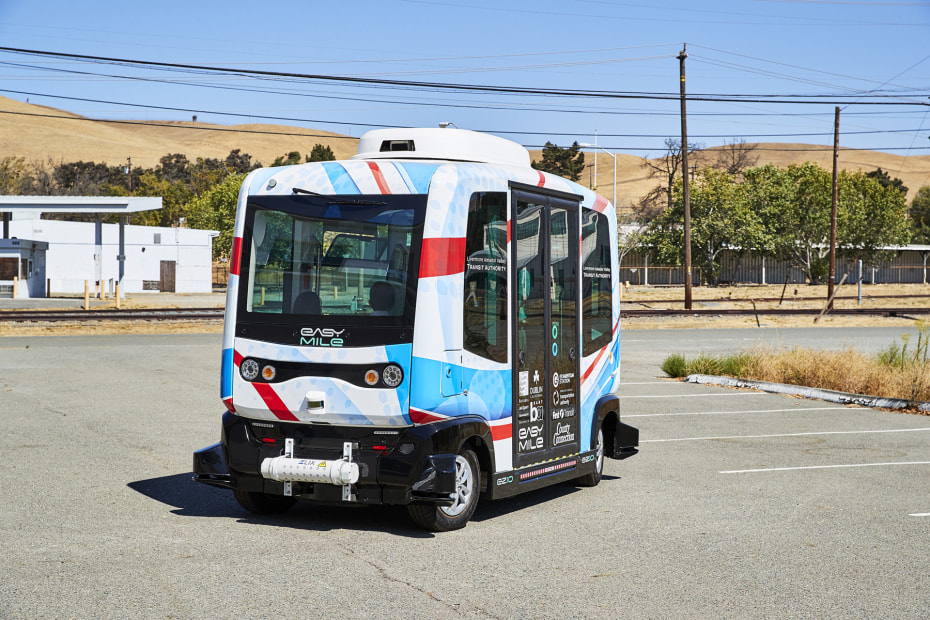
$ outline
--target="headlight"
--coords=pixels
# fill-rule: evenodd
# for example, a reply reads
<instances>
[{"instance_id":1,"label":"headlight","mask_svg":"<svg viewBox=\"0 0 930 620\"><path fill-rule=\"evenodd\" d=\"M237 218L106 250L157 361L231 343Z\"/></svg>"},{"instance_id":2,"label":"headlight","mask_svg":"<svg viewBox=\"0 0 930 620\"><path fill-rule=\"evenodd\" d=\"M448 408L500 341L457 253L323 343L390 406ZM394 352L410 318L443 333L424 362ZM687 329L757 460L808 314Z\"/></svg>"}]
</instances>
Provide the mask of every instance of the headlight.
<instances>
[{"instance_id":1,"label":"headlight","mask_svg":"<svg viewBox=\"0 0 930 620\"><path fill-rule=\"evenodd\" d=\"M396 364L389 364L382 370L382 380L385 385L390 388L395 388L399 386L403 380L403 372L400 366Z\"/></svg>"},{"instance_id":2,"label":"headlight","mask_svg":"<svg viewBox=\"0 0 930 620\"><path fill-rule=\"evenodd\" d=\"M240 365L240 373L243 379L250 382L254 381L258 378L260 371L260 367L257 361L247 357Z\"/></svg>"}]
</instances>

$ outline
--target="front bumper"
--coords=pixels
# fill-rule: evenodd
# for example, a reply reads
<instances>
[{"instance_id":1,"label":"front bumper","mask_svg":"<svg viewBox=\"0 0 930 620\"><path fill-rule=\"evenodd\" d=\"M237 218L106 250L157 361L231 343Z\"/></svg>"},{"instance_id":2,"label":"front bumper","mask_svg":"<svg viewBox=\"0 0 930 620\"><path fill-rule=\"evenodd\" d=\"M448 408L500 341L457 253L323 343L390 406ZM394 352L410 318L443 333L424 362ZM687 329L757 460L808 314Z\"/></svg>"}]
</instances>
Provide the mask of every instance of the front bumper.
<instances>
[{"instance_id":1,"label":"front bumper","mask_svg":"<svg viewBox=\"0 0 930 620\"><path fill-rule=\"evenodd\" d=\"M276 495L291 495L299 499L327 502L353 501L370 504L408 504L414 502L450 503L455 489L455 451L446 453L436 449L434 425L393 430L355 427L258 422L227 413L223 417L221 442L197 451L193 455L194 480L219 487ZM351 461L358 469L358 479L353 485L341 485L329 482L277 481L263 475L262 464L268 459L279 459L285 455L285 443L288 439L293 459L312 459L316 462L343 460L345 443L352 444Z\"/></svg>"}]
</instances>

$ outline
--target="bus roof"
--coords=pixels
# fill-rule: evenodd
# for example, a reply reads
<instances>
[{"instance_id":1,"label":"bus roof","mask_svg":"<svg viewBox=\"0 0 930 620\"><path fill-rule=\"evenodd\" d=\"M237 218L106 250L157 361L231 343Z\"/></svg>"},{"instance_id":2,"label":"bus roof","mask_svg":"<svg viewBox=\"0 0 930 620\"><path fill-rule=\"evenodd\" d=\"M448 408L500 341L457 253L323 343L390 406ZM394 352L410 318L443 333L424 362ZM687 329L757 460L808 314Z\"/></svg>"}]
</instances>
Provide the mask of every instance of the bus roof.
<instances>
[{"instance_id":1,"label":"bus roof","mask_svg":"<svg viewBox=\"0 0 930 620\"><path fill-rule=\"evenodd\" d=\"M393 128L368 131L360 138L358 152L352 159L408 159L471 162L530 167L530 153L521 145L509 140L492 135L467 130L448 128Z\"/></svg>"}]
</instances>

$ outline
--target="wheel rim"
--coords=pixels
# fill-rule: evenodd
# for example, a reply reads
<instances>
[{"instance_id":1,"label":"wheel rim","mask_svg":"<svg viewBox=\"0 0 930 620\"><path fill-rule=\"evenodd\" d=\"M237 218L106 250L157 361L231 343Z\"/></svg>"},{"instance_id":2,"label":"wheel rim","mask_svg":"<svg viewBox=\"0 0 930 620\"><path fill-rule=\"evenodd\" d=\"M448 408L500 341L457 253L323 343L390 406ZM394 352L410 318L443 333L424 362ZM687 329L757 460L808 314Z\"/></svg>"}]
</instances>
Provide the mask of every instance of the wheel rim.
<instances>
[{"instance_id":1,"label":"wheel rim","mask_svg":"<svg viewBox=\"0 0 930 620\"><path fill-rule=\"evenodd\" d=\"M598 429L597 439L596 454L596 469L598 473L603 472L604 454L604 448L603 433L601 429Z\"/></svg>"},{"instance_id":2,"label":"wheel rim","mask_svg":"<svg viewBox=\"0 0 930 620\"><path fill-rule=\"evenodd\" d=\"M456 489L453 498L453 504L447 507L443 507L441 511L450 516L457 516L466 510L474 494L474 477L469 461L462 455L456 456Z\"/></svg>"}]
</instances>

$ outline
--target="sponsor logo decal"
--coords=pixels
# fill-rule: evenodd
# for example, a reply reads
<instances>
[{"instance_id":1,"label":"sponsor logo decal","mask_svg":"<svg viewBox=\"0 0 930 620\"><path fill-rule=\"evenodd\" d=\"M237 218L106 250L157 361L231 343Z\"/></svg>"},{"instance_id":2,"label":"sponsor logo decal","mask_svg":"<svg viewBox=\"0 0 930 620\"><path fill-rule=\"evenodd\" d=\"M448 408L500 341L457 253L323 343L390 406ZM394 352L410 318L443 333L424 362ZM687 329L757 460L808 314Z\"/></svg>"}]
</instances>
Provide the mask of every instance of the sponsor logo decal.
<instances>
[{"instance_id":1,"label":"sponsor logo decal","mask_svg":"<svg viewBox=\"0 0 930 620\"><path fill-rule=\"evenodd\" d=\"M342 347L344 343L342 336L345 330L338 330L330 328L302 328L300 332L301 336L300 341L300 345L323 347Z\"/></svg>"}]
</instances>

